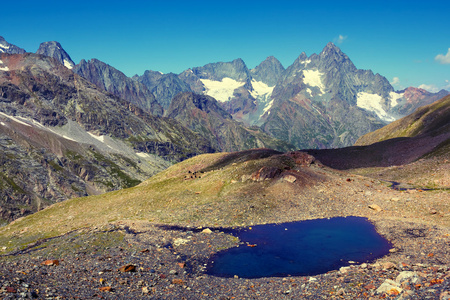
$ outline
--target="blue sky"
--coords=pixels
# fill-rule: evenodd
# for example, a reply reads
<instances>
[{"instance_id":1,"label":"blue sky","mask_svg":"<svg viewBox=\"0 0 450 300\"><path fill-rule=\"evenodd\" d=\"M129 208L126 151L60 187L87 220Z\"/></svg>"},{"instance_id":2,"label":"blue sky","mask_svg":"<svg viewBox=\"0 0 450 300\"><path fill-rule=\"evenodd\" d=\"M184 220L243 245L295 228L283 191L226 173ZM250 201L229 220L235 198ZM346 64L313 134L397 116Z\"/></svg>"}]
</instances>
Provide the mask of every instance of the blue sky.
<instances>
[{"instance_id":1,"label":"blue sky","mask_svg":"<svg viewBox=\"0 0 450 300\"><path fill-rule=\"evenodd\" d=\"M369 69L386 77L398 90L410 86L421 86L433 91L443 88L450 89L450 1L381 1L238 1L132 1L88 1L5 1L1 7L0 33L7 41L34 53L41 42L57 40L77 64L82 59L98 58L130 76L150 70L179 73L191 67L201 66L211 62L230 61L236 58L242 58L249 68L253 68L268 56L273 55L287 68L304 51L308 55L319 53L328 42L332 41L348 55L358 69Z\"/></svg>"}]
</instances>

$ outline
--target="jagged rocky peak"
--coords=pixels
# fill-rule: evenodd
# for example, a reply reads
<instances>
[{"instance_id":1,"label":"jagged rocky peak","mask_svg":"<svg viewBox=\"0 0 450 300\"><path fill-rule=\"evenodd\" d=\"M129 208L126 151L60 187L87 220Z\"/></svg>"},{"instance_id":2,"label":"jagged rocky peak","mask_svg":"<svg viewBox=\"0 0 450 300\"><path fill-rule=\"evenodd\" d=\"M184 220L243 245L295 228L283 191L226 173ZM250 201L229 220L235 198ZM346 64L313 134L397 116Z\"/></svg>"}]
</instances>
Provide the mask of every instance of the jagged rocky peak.
<instances>
[{"instance_id":1,"label":"jagged rocky peak","mask_svg":"<svg viewBox=\"0 0 450 300\"><path fill-rule=\"evenodd\" d=\"M163 113L163 109L149 89L143 84L133 79L126 76L125 74L111 66L97 59L92 59L88 61L82 60L73 69L74 72L83 77L101 89L107 91L132 103L156 116L161 116Z\"/></svg>"},{"instance_id":2,"label":"jagged rocky peak","mask_svg":"<svg viewBox=\"0 0 450 300\"><path fill-rule=\"evenodd\" d=\"M47 56L52 57L56 59L67 67L67 68L72 69L75 65L75 64L70 57L68 53L64 50L59 42L54 41L50 41L48 42L44 42L40 44L39 48L36 52L36 54L46 55Z\"/></svg>"},{"instance_id":3,"label":"jagged rocky peak","mask_svg":"<svg viewBox=\"0 0 450 300\"><path fill-rule=\"evenodd\" d=\"M25 50L21 48L9 43L1 36L0 37L0 53L17 54L22 54L26 52Z\"/></svg>"},{"instance_id":4,"label":"jagged rocky peak","mask_svg":"<svg viewBox=\"0 0 450 300\"><path fill-rule=\"evenodd\" d=\"M284 73L285 69L278 59L272 56L269 56L255 68L250 70L253 78L257 81L261 81L269 86L275 86L281 75Z\"/></svg>"},{"instance_id":5,"label":"jagged rocky peak","mask_svg":"<svg viewBox=\"0 0 450 300\"><path fill-rule=\"evenodd\" d=\"M220 107L216 99L206 95L197 94L192 92L184 92L180 93L174 97L169 108L167 116L174 118L179 115L181 110L196 108L207 113L214 113L222 118L228 119L232 118L224 109Z\"/></svg>"},{"instance_id":6,"label":"jagged rocky peak","mask_svg":"<svg viewBox=\"0 0 450 300\"><path fill-rule=\"evenodd\" d=\"M171 73L164 74L160 72L156 71L146 70L142 76L135 75L132 79L136 80L146 86L152 93L158 102L165 109L169 108L171 100L174 96L181 92L192 91L188 83L184 82L177 74Z\"/></svg>"},{"instance_id":7,"label":"jagged rocky peak","mask_svg":"<svg viewBox=\"0 0 450 300\"><path fill-rule=\"evenodd\" d=\"M239 58L234 60L230 62L223 62L211 63L206 65L202 67L197 67L192 69L193 73L201 79L205 79L217 81L220 81L224 78L230 78L234 80L242 82L248 80L249 76L249 71L246 65L243 60Z\"/></svg>"}]
</instances>

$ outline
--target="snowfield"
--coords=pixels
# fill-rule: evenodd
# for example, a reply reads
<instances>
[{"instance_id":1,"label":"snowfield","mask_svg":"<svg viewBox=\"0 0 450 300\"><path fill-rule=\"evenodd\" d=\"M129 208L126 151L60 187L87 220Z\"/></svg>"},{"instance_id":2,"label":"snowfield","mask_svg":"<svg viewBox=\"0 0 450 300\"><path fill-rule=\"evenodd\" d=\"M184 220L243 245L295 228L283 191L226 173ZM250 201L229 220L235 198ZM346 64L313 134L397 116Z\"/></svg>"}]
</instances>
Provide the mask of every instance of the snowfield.
<instances>
[{"instance_id":1,"label":"snowfield","mask_svg":"<svg viewBox=\"0 0 450 300\"><path fill-rule=\"evenodd\" d=\"M73 68L73 64L65 59L64 60L64 66L68 68L68 69L72 69Z\"/></svg>"},{"instance_id":2,"label":"snowfield","mask_svg":"<svg viewBox=\"0 0 450 300\"><path fill-rule=\"evenodd\" d=\"M373 112L381 119L388 122L391 122L395 120L395 118L391 116L383 109L382 105L383 99L380 95L367 93L365 92L360 92L357 96L357 106L371 112Z\"/></svg>"},{"instance_id":3,"label":"snowfield","mask_svg":"<svg viewBox=\"0 0 450 300\"><path fill-rule=\"evenodd\" d=\"M303 80L304 83L313 87L318 87L323 95L325 88L321 78L323 75L322 73L317 70L303 70L304 79Z\"/></svg>"},{"instance_id":4,"label":"snowfield","mask_svg":"<svg viewBox=\"0 0 450 300\"><path fill-rule=\"evenodd\" d=\"M234 80L230 78L223 78L222 81L217 81L205 79L200 79L206 89L206 94L212 97L221 102L225 102L230 100L233 96L234 90L243 86L246 82L239 82Z\"/></svg>"},{"instance_id":5,"label":"snowfield","mask_svg":"<svg viewBox=\"0 0 450 300\"><path fill-rule=\"evenodd\" d=\"M391 92L390 94L390 98L391 102L390 101L391 108L396 106L397 104L398 106L398 99L401 99L404 95L404 93Z\"/></svg>"}]
</instances>

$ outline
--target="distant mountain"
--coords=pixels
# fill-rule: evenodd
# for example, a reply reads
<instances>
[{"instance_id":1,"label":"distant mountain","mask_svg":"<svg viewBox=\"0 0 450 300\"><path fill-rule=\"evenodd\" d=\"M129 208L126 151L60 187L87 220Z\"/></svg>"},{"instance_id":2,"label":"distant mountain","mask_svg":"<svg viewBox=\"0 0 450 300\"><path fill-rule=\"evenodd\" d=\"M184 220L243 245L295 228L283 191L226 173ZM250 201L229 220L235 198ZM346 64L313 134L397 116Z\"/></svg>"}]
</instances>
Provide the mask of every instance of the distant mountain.
<instances>
[{"instance_id":1,"label":"distant mountain","mask_svg":"<svg viewBox=\"0 0 450 300\"><path fill-rule=\"evenodd\" d=\"M107 64L96 59L92 59L88 61L82 60L73 69L74 72L83 77L101 89L124 99L147 111L156 116L162 116L163 112L163 109L157 101L151 91L144 85L139 82L128 77L120 71Z\"/></svg>"},{"instance_id":2,"label":"distant mountain","mask_svg":"<svg viewBox=\"0 0 450 300\"><path fill-rule=\"evenodd\" d=\"M377 129L407 114L419 106L433 101L449 93L445 91L436 94L412 92L414 88L410 88L405 91L396 92L386 78L369 70L361 70L356 68L348 56L341 51L335 44L329 43L320 54L313 54L309 57L303 52L286 71L276 58L270 57L250 71L240 58L230 62L211 63L201 67L190 68L177 76L195 92L208 95L218 100L221 106L237 120L247 125L258 125L267 133L293 144L299 148L323 148L347 146L353 144L357 138L366 133Z\"/></svg>"},{"instance_id":3,"label":"distant mountain","mask_svg":"<svg viewBox=\"0 0 450 300\"><path fill-rule=\"evenodd\" d=\"M401 97L397 99L395 104L391 110L398 115L404 116L408 115L412 113L419 107L430 104L444 97L450 93L449 91L443 90L436 93L432 93L420 88L410 87L406 89L396 93Z\"/></svg>"},{"instance_id":4,"label":"distant mountain","mask_svg":"<svg viewBox=\"0 0 450 300\"><path fill-rule=\"evenodd\" d=\"M294 150L293 146L272 137L262 132L258 127L248 128L233 119L231 115L223 109L215 99L206 95L200 95L190 92L185 92L177 95L172 101L167 113L167 117L177 120L184 125L195 132L205 137L218 152L227 152L251 149L254 148L269 148L284 151Z\"/></svg>"},{"instance_id":5,"label":"distant mountain","mask_svg":"<svg viewBox=\"0 0 450 300\"><path fill-rule=\"evenodd\" d=\"M450 151L450 95L449 95L433 103L419 108L412 114L395 121L373 132L367 134L358 139L355 146L337 149L309 150L308 152L326 165L338 169L351 169L375 167L389 167L409 164L425 157L438 159L438 165L449 159ZM430 175L438 172L445 173L445 169L441 170L430 168L425 161L422 167L423 171L427 168ZM416 177L421 177L419 173Z\"/></svg>"},{"instance_id":6,"label":"distant mountain","mask_svg":"<svg viewBox=\"0 0 450 300\"><path fill-rule=\"evenodd\" d=\"M171 73L167 74L163 74L159 72L147 70L142 76L135 75L133 78L146 86L150 90L157 101L164 109L168 109L170 105L172 99L179 93L192 91L189 85L179 78L177 74Z\"/></svg>"},{"instance_id":7,"label":"distant mountain","mask_svg":"<svg viewBox=\"0 0 450 300\"><path fill-rule=\"evenodd\" d=\"M53 203L73 197L100 193L132 186L178 161L200 154L215 151L206 139L183 126L174 119L155 117L137 106L112 94L103 91L82 77L69 70L56 60L46 56L29 53L23 54L1 54L0 91L0 219L8 221L41 209Z\"/></svg>"},{"instance_id":8,"label":"distant mountain","mask_svg":"<svg viewBox=\"0 0 450 300\"><path fill-rule=\"evenodd\" d=\"M9 43L1 36L0 37L0 53L17 54L22 54L26 52L25 50L21 48Z\"/></svg>"},{"instance_id":9,"label":"distant mountain","mask_svg":"<svg viewBox=\"0 0 450 300\"><path fill-rule=\"evenodd\" d=\"M443 98L428 105L419 108L411 114L405 117L395 121L376 131L367 134L358 139L355 145L368 145L386 140L397 138L414 138L422 136L428 136L432 137L447 136L447 139L450 138L450 95Z\"/></svg>"},{"instance_id":10,"label":"distant mountain","mask_svg":"<svg viewBox=\"0 0 450 300\"><path fill-rule=\"evenodd\" d=\"M36 53L37 54L45 55L56 59L69 69L72 69L75 65L75 64L70 57L68 53L64 50L59 42L53 41L49 41L51 42L45 42L40 44L39 48Z\"/></svg>"},{"instance_id":11,"label":"distant mountain","mask_svg":"<svg viewBox=\"0 0 450 300\"><path fill-rule=\"evenodd\" d=\"M263 82L269 86L275 86L282 75L285 71L285 69L279 61L274 57L270 56L256 67L250 70L252 77L255 81L259 81Z\"/></svg>"}]
</instances>

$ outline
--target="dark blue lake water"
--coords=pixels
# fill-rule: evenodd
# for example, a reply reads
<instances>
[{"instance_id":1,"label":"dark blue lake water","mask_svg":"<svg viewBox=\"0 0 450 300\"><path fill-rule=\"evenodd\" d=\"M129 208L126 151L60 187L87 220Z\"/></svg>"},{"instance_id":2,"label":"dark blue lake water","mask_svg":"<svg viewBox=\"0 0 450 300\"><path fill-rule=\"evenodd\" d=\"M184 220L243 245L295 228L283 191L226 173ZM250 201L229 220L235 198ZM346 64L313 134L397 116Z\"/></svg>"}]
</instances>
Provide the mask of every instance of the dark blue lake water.
<instances>
[{"instance_id":1,"label":"dark blue lake water","mask_svg":"<svg viewBox=\"0 0 450 300\"><path fill-rule=\"evenodd\" d=\"M244 245L219 252L211 258L207 270L207 274L224 277L232 277L236 275L243 278L252 278L293 275L315 275L349 265L349 261L354 261L359 263L368 262L388 254L393 245L376 232L374 225L365 218L357 217L335 217L337 218L311 220L280 224L273 224L252 226L252 229L243 229L233 233L243 242L253 246Z\"/></svg>"}]
</instances>

